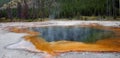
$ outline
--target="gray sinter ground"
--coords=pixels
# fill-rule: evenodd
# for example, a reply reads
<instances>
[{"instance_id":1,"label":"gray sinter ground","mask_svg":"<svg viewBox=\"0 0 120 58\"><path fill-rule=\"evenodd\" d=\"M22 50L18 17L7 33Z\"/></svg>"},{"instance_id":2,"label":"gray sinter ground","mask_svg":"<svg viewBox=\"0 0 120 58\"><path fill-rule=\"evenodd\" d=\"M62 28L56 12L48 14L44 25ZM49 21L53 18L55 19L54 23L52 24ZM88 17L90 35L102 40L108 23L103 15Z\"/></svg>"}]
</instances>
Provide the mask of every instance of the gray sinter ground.
<instances>
[{"instance_id":1,"label":"gray sinter ground","mask_svg":"<svg viewBox=\"0 0 120 58\"><path fill-rule=\"evenodd\" d=\"M19 34L5 31L0 29L0 58L43 58L43 55L40 53L32 53L27 51L21 50L13 50L5 49L4 47L8 46L7 45L15 43L21 40L22 38L20 37L22 37L26 34ZM59 56L56 57L59 58L120 58L120 53L95 53L81 52L79 53L75 52L71 52L69 53L64 53ZM28 25L28 26L32 23L28 24L27 23L22 25ZM10 24L12 23L8 24L9 26L13 24ZM4 26L2 25L6 26L4 25L8 26L5 24L1 25ZM18 25L20 25L19 22ZM31 26L33 26L32 24ZM107 24L108 26L108 23Z\"/></svg>"}]
</instances>

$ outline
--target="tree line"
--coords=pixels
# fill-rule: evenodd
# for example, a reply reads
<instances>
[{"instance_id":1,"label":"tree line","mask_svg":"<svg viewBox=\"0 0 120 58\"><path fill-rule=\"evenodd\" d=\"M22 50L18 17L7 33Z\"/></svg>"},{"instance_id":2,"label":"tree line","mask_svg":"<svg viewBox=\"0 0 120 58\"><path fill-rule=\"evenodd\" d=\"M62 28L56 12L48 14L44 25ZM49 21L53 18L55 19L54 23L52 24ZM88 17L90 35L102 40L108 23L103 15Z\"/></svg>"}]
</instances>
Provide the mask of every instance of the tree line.
<instances>
[{"instance_id":1,"label":"tree line","mask_svg":"<svg viewBox=\"0 0 120 58\"><path fill-rule=\"evenodd\" d=\"M26 0L22 0L22 2L16 2L17 4L16 8L10 8L12 7L8 5L6 8L7 9L1 9L0 12L0 18L4 17L7 18L11 19L12 20L13 18L28 19L43 18L72 18L78 16L113 16L115 17L120 15L119 0L30 0L31 2L31 4L28 3L29 0L28 1Z\"/></svg>"}]
</instances>

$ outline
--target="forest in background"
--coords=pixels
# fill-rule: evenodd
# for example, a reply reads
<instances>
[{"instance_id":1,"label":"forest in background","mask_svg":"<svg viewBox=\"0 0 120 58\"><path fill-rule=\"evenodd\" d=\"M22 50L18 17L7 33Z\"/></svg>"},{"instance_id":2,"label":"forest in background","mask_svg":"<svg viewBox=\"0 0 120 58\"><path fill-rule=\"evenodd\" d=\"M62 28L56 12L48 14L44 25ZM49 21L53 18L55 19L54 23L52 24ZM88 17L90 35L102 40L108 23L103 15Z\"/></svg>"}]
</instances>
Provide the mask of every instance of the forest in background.
<instances>
[{"instance_id":1,"label":"forest in background","mask_svg":"<svg viewBox=\"0 0 120 58\"><path fill-rule=\"evenodd\" d=\"M11 21L19 19L29 20L32 21L39 18L45 19L43 18L59 19L65 18L70 19L75 18L79 20L85 20L89 19L85 17L99 17L103 18L110 17L113 19L115 19L120 18L120 1L118 0L1 0L0 3L1 8L0 9L0 18L1 18L0 20L3 20L3 18L5 19L9 19Z\"/></svg>"}]
</instances>

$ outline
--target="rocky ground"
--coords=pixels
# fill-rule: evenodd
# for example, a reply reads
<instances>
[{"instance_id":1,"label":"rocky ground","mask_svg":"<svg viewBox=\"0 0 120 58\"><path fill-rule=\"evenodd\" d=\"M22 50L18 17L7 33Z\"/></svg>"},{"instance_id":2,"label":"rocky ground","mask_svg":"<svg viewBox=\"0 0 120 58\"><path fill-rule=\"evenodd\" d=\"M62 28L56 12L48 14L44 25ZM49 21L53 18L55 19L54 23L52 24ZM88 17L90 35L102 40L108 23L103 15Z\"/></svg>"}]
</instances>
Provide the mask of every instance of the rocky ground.
<instances>
[{"instance_id":1,"label":"rocky ground","mask_svg":"<svg viewBox=\"0 0 120 58\"><path fill-rule=\"evenodd\" d=\"M45 22L33 22L29 23L27 22L23 22L19 23L21 22L4 23L0 23L0 58L45 58L43 57L47 54L32 52L28 51L25 49L30 49L31 46L28 45L31 43L27 43L26 45L22 46L21 45L20 43L21 48L22 47L23 47L23 48L19 50L17 49L7 49L6 47L10 45L18 42L24 39L22 37L26 35L27 34L21 33L15 33L7 31L7 28L10 27L15 27L13 26L22 27L34 27L47 26L51 26L52 24L52 26L56 25L61 26L65 25L64 26L70 25L83 24L87 24L85 25L92 23L97 23L101 25L107 26L120 27L120 22L116 21L49 21ZM110 52L112 53L103 53L87 52L70 52L66 53L62 53L55 58L120 58L120 53ZM30 46L28 47L30 48L24 48L26 46ZM32 49L34 49L33 47Z\"/></svg>"}]
</instances>

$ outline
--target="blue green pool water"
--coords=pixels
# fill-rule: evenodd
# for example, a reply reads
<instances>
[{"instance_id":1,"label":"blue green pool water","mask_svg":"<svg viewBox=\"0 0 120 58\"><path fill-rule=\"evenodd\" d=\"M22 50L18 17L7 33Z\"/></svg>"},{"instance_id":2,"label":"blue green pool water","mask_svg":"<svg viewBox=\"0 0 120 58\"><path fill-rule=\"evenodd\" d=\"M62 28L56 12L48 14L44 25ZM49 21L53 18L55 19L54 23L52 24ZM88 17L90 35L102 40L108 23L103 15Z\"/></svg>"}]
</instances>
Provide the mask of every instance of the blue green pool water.
<instances>
[{"instance_id":1,"label":"blue green pool water","mask_svg":"<svg viewBox=\"0 0 120 58\"><path fill-rule=\"evenodd\" d=\"M49 27L39 27L29 28L32 30L38 32L40 32L39 36L43 38L47 41L49 42L58 41L64 40L69 41L85 42L96 42L98 40L105 39L106 38L113 37L113 34L115 34L111 31L99 29L88 27L79 27L75 26L69 27L61 27L63 26L55 27L56 26L52 27L51 26Z\"/></svg>"}]
</instances>

